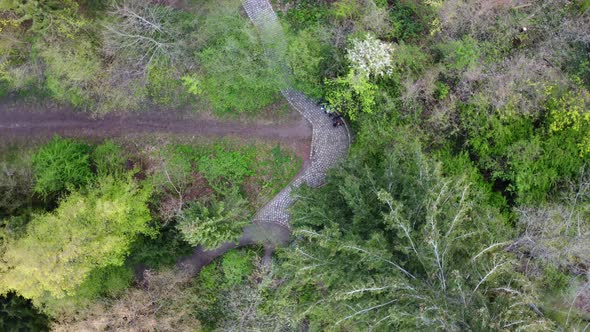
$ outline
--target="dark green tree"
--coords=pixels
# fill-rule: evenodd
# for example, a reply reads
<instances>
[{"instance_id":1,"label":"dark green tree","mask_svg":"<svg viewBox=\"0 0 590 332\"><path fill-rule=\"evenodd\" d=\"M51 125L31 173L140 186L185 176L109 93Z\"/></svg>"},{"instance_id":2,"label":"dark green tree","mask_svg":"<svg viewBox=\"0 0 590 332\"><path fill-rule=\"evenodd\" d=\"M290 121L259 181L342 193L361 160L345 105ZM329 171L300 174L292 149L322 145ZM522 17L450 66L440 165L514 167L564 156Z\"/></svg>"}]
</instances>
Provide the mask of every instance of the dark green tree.
<instances>
[{"instance_id":1,"label":"dark green tree","mask_svg":"<svg viewBox=\"0 0 590 332\"><path fill-rule=\"evenodd\" d=\"M463 178L443 176L439 164L423 153L418 144L410 141L389 148L379 157L357 154L341 169L332 175L328 184L320 190L303 189L293 210L294 232L297 238L295 247L283 251L282 276L289 280L281 291L297 303L287 301L286 310L295 307L295 319L308 320L313 330L375 330L380 331L403 330L499 330L511 327L545 328L551 325L531 310L536 300L535 295L529 292L527 278L514 271L514 258L503 250L509 243L511 232L498 209L487 204L481 193Z\"/></svg>"}]
</instances>

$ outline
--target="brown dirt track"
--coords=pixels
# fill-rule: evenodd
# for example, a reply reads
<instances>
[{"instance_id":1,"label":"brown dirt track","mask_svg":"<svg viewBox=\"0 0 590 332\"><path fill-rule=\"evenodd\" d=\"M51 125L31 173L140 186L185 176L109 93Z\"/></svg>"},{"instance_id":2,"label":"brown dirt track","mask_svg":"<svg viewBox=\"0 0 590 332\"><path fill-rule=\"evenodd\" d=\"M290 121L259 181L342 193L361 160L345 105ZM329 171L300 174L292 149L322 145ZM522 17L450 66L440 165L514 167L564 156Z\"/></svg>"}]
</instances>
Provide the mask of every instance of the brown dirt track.
<instances>
[{"instance_id":1,"label":"brown dirt track","mask_svg":"<svg viewBox=\"0 0 590 332\"><path fill-rule=\"evenodd\" d=\"M48 139L57 134L63 137L70 137L90 139L101 139L113 137L126 137L141 136L152 134L191 137L235 137L249 141L259 140L279 143L284 146L293 148L297 155L304 160L308 159L311 139L311 126L294 111L286 121L268 120L247 121L229 120L220 120L204 114L184 111L167 111L163 110L143 112L122 112L112 113L100 118L94 118L87 113L76 111L71 108L46 102L28 102L11 98L0 99L0 147L15 143L23 143Z\"/></svg>"}]
</instances>

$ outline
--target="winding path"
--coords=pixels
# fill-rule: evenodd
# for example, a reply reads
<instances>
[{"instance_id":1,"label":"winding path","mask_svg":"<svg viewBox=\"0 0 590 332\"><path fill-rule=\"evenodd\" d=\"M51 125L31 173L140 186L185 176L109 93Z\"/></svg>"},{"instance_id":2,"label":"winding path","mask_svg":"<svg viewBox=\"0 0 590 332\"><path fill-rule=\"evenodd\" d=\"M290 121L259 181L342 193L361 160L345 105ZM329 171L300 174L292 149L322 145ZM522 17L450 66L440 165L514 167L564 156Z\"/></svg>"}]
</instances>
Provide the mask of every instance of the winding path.
<instances>
[{"instance_id":1,"label":"winding path","mask_svg":"<svg viewBox=\"0 0 590 332\"><path fill-rule=\"evenodd\" d=\"M260 210L253 218L253 223L245 228L244 233L237 243L227 243L213 250L204 250L200 247L196 247L192 255L182 260L180 264L196 273L205 265L232 248L258 243L263 243L266 249L265 259L267 263L275 246L287 244L291 234L288 209L295 199L291 194L292 190L305 183L311 187L318 187L324 183L327 171L334 166L347 155L351 139L347 126L333 127L331 119L322 111L319 105L301 93L289 88L290 75L282 56L287 47L284 33L277 16L268 0L242 0L243 6L251 21L258 30L267 50L267 54L274 63L285 72L285 87L281 92L291 106L299 112L312 126L312 140L309 160L292 182Z\"/></svg>"}]
</instances>

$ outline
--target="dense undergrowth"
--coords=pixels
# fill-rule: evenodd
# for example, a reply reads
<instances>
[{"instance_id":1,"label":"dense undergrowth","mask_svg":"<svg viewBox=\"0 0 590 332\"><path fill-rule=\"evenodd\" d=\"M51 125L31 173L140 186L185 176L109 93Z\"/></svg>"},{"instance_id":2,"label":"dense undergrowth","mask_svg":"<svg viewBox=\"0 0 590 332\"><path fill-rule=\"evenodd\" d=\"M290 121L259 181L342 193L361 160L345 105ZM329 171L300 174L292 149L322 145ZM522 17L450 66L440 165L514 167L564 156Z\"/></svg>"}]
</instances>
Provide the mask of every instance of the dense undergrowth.
<instances>
[{"instance_id":1,"label":"dense undergrowth","mask_svg":"<svg viewBox=\"0 0 590 332\"><path fill-rule=\"evenodd\" d=\"M70 324L70 320L93 304L103 305L117 297L134 295L131 289L135 272L147 268L153 273L172 269L179 258L191 254L191 245L235 241L254 212L275 193L286 185L299 169L300 163L287 149L262 143L246 146L232 140L211 142L173 141L168 142L106 141L97 145L55 136L50 142L27 151L8 149L1 158L3 199L0 208L2 223L2 264L0 281L2 292L11 290L31 300L36 307L62 324ZM42 317L27 322L25 307L31 305L10 293L2 317L3 327L18 326L20 318L23 327L45 321ZM254 250L246 259L241 253L223 258L226 270L251 271L257 254ZM232 287L239 285L242 278L229 276ZM187 317L180 315L168 322L174 326ZM192 290L192 282L176 280ZM158 320L155 310L144 314ZM195 289L193 296L198 297L199 291ZM22 317L11 312L22 312ZM88 312L96 312L93 306Z\"/></svg>"}]
</instances>

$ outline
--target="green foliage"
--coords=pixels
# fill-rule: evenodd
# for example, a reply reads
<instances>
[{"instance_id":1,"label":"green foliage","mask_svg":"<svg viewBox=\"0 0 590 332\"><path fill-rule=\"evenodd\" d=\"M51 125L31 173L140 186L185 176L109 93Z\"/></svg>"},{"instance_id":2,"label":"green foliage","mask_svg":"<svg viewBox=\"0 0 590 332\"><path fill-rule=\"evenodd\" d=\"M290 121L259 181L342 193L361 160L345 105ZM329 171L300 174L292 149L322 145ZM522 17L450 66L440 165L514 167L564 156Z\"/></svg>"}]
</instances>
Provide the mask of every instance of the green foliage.
<instances>
[{"instance_id":1,"label":"green foliage","mask_svg":"<svg viewBox=\"0 0 590 332\"><path fill-rule=\"evenodd\" d=\"M195 284L195 290L198 295L199 303L196 312L197 318L210 330L214 330L218 322L223 318L225 309L221 305L221 294L220 289L223 284L221 281L224 277L222 272L215 263L205 266L200 272L196 283Z\"/></svg>"},{"instance_id":2,"label":"green foliage","mask_svg":"<svg viewBox=\"0 0 590 332\"><path fill-rule=\"evenodd\" d=\"M159 158L163 162L160 168L149 178L157 189L164 189L173 192L177 189L186 187L191 182L196 160L201 156L201 151L190 145L176 144L171 144L161 149Z\"/></svg>"},{"instance_id":3,"label":"green foliage","mask_svg":"<svg viewBox=\"0 0 590 332\"><path fill-rule=\"evenodd\" d=\"M548 264L544 266L542 278L542 284L548 287L547 291L556 291L565 290L569 285L569 281L570 281L568 276L553 265Z\"/></svg>"},{"instance_id":4,"label":"green foliage","mask_svg":"<svg viewBox=\"0 0 590 332\"><path fill-rule=\"evenodd\" d=\"M436 87L435 94L436 98L440 100L444 100L449 94L450 90L449 86L442 82L436 82Z\"/></svg>"},{"instance_id":5,"label":"green foliage","mask_svg":"<svg viewBox=\"0 0 590 332\"><path fill-rule=\"evenodd\" d=\"M165 267L172 267L180 257L188 256L192 251L192 246L187 243L183 238L181 232L175 227L168 226L160 228L157 236L150 236L140 235L132 245L130 252L131 253L127 261L129 266L137 266L141 265L146 266L151 269L161 269Z\"/></svg>"},{"instance_id":6,"label":"green foliage","mask_svg":"<svg viewBox=\"0 0 590 332\"><path fill-rule=\"evenodd\" d=\"M326 46L321 41L318 36L325 32L319 27L315 27L302 30L297 33L290 42L287 53L287 61L298 84L297 86L304 92L312 97L319 98L322 94L322 63L326 58Z\"/></svg>"},{"instance_id":7,"label":"green foliage","mask_svg":"<svg viewBox=\"0 0 590 332\"><path fill-rule=\"evenodd\" d=\"M417 45L403 43L401 43L393 46L395 50L392 58L394 70L401 74L408 74L412 77L416 77L423 73L429 64L429 58L427 53Z\"/></svg>"},{"instance_id":8,"label":"green foliage","mask_svg":"<svg viewBox=\"0 0 590 332\"><path fill-rule=\"evenodd\" d=\"M8 0L0 4L0 10L11 11L17 15L20 23L28 20L32 23L29 28L30 32L34 34L46 34L50 36L54 34L68 38L74 38L79 30L88 23L78 14L79 5L77 1L73 0L56 1L50 0L31 1L21 0Z\"/></svg>"},{"instance_id":9,"label":"green foliage","mask_svg":"<svg viewBox=\"0 0 590 332\"><path fill-rule=\"evenodd\" d=\"M193 246L200 245L207 249L213 249L225 242L236 241L242 233L244 227L248 222L247 218L248 214L246 209L247 201L242 198L237 192L233 192L226 197L224 201L216 201L206 204L199 202L191 202L183 210L177 226L185 241Z\"/></svg>"},{"instance_id":10,"label":"green foliage","mask_svg":"<svg viewBox=\"0 0 590 332\"><path fill-rule=\"evenodd\" d=\"M427 27L424 22L419 16L419 6L416 2L398 1L394 1L394 4L389 13L392 28L391 37L403 41L415 39L423 35Z\"/></svg>"},{"instance_id":11,"label":"green foliage","mask_svg":"<svg viewBox=\"0 0 590 332\"><path fill-rule=\"evenodd\" d=\"M148 69L147 81L148 81L146 88L147 89L147 93L151 100L157 104L173 106L179 105L186 99L186 95L184 94L183 83L177 76L177 69L167 62L161 61L156 61L151 64Z\"/></svg>"},{"instance_id":12,"label":"green foliage","mask_svg":"<svg viewBox=\"0 0 590 332\"><path fill-rule=\"evenodd\" d=\"M283 250L282 276L288 279L281 293L292 300L281 309L295 308L295 319L308 321L312 330L451 330L468 329L475 330L498 329L513 322L540 329L552 326L540 318L525 304L536 296L530 292L527 280L514 271L512 257L501 249L511 235L505 220L496 208L487 205L480 189L472 186L462 177L444 177L438 164L422 153L417 143L404 141L407 133L400 133L400 139L375 160L374 156L354 155L343 168L333 174L327 185L318 190L302 190L293 211L293 223L298 239L295 250ZM508 293L497 290L507 287L517 291Z\"/></svg>"},{"instance_id":13,"label":"green foliage","mask_svg":"<svg viewBox=\"0 0 590 332\"><path fill-rule=\"evenodd\" d=\"M460 40L455 40L439 45L439 50L441 53L443 58L443 62L448 69L453 70L463 70L474 66L480 57L480 54L477 41L471 37L467 36Z\"/></svg>"},{"instance_id":14,"label":"green foliage","mask_svg":"<svg viewBox=\"0 0 590 332\"><path fill-rule=\"evenodd\" d=\"M85 40L74 45L67 44L51 46L52 45L39 45L41 58L45 61L47 66L46 71L46 87L52 96L58 100L68 102L78 107L87 106L90 102L91 96L89 87L98 74L100 69L100 62L90 41Z\"/></svg>"},{"instance_id":15,"label":"green foliage","mask_svg":"<svg viewBox=\"0 0 590 332\"><path fill-rule=\"evenodd\" d=\"M252 274L254 267L252 262L254 257L253 252L234 249L228 252L221 258L204 267L200 272L195 283L194 292L197 299L197 304L195 307L195 312L199 320L206 326L206 330L216 330L220 329L220 323L224 321L230 312L228 306L236 305L235 300L229 296L242 289L247 289L249 286L247 281ZM251 303L257 299L245 296L240 298L240 301ZM249 308L256 310L256 305Z\"/></svg>"},{"instance_id":16,"label":"green foliage","mask_svg":"<svg viewBox=\"0 0 590 332\"><path fill-rule=\"evenodd\" d=\"M585 97L581 92L576 93L569 92L558 98L554 96L550 98L547 104L547 108L549 112L550 119L549 130L554 133L565 132L566 136L570 136L576 141L580 151L580 156L590 156L590 112L588 108L590 104L586 100L590 99L587 93Z\"/></svg>"},{"instance_id":17,"label":"green foliage","mask_svg":"<svg viewBox=\"0 0 590 332\"><path fill-rule=\"evenodd\" d=\"M42 303L43 312L53 317L72 317L77 315L80 311L96 301L100 301L100 297L114 298L120 296L125 290L131 286L134 276L133 269L126 266L109 266L93 270L88 276L86 280L79 286L75 293L59 298L47 296L37 302Z\"/></svg>"},{"instance_id":18,"label":"green foliage","mask_svg":"<svg viewBox=\"0 0 590 332\"><path fill-rule=\"evenodd\" d=\"M98 177L112 176L116 178L122 177L124 175L126 158L126 154L122 147L110 140L107 140L95 148L92 154L92 160L96 169L96 173Z\"/></svg>"},{"instance_id":19,"label":"green foliage","mask_svg":"<svg viewBox=\"0 0 590 332\"><path fill-rule=\"evenodd\" d=\"M244 112L253 112L268 105L276 100L278 91L284 86L283 73L280 67L268 58L259 40L258 35L244 18L240 16L238 10L231 8L212 12L207 17L202 28L209 37L198 57L204 73L200 78L205 96L211 103L215 111L219 113Z\"/></svg>"},{"instance_id":20,"label":"green foliage","mask_svg":"<svg viewBox=\"0 0 590 332\"><path fill-rule=\"evenodd\" d=\"M221 261L221 266L225 280L225 286L230 287L237 286L241 284L251 275L253 271L252 256L248 252L233 250L224 255Z\"/></svg>"},{"instance_id":21,"label":"green foliage","mask_svg":"<svg viewBox=\"0 0 590 332\"><path fill-rule=\"evenodd\" d=\"M7 153L0 158L0 191L3 195L0 195L0 219L18 213L20 209L28 207L32 204L33 186L34 186L32 164L30 153L21 150Z\"/></svg>"},{"instance_id":22,"label":"green foliage","mask_svg":"<svg viewBox=\"0 0 590 332\"><path fill-rule=\"evenodd\" d=\"M201 81L198 76L193 74L194 75L186 75L181 78L182 82L183 85L188 93L197 96L203 93L203 91L201 85Z\"/></svg>"},{"instance_id":23,"label":"green foliage","mask_svg":"<svg viewBox=\"0 0 590 332\"><path fill-rule=\"evenodd\" d=\"M326 22L330 15L328 6L322 2L313 2L307 1L303 2L297 3L296 7L289 10L283 15L291 28L298 30L304 29L321 24Z\"/></svg>"},{"instance_id":24,"label":"green foliage","mask_svg":"<svg viewBox=\"0 0 590 332\"><path fill-rule=\"evenodd\" d=\"M361 3L357 0L341 0L334 2L332 6L331 13L336 19L341 20L349 20L357 18L357 16L362 10Z\"/></svg>"},{"instance_id":25,"label":"green foliage","mask_svg":"<svg viewBox=\"0 0 590 332\"><path fill-rule=\"evenodd\" d=\"M133 270L126 266L109 265L92 271L81 285L76 294L78 297L90 299L100 296L115 297L119 295L127 288L131 285L134 277Z\"/></svg>"},{"instance_id":26,"label":"green foliage","mask_svg":"<svg viewBox=\"0 0 590 332\"><path fill-rule=\"evenodd\" d=\"M0 297L0 330L9 332L26 331L49 331L49 318L40 312L32 305L31 301L24 298L12 292Z\"/></svg>"},{"instance_id":27,"label":"green foliage","mask_svg":"<svg viewBox=\"0 0 590 332\"><path fill-rule=\"evenodd\" d=\"M34 191L46 196L52 194L58 193L69 187L76 188L86 185L93 177L92 172L90 167L89 146L71 139L65 139L55 136L52 141L41 147L32 157L32 164L35 177Z\"/></svg>"},{"instance_id":28,"label":"green foliage","mask_svg":"<svg viewBox=\"0 0 590 332\"><path fill-rule=\"evenodd\" d=\"M251 176L255 174L253 169L254 157L254 150L236 151L231 151L221 145L216 145L213 149L211 155L201 157L198 162L198 170L208 181L211 187L215 189L217 192L222 193L226 191L230 188L239 188L242 184L247 176Z\"/></svg>"},{"instance_id":29,"label":"green foliage","mask_svg":"<svg viewBox=\"0 0 590 332\"><path fill-rule=\"evenodd\" d=\"M493 190L492 184L486 181L475 164L470 158L466 151L462 151L455 153L449 147L445 147L440 150L432 154L441 162L443 171L446 176L455 177L459 177L463 176L467 182L472 184L481 195L482 200L486 201L489 205L504 211L508 209L508 206L505 197L499 192Z\"/></svg>"},{"instance_id":30,"label":"green foliage","mask_svg":"<svg viewBox=\"0 0 590 332\"><path fill-rule=\"evenodd\" d=\"M545 201L549 192L561 182L575 175L584 163L584 159L579 156L579 146L575 136L566 132L554 134L548 134L544 128L536 128L531 119L519 115L507 116L501 116L497 114L491 114L473 105L465 107L462 113L462 125L467 134L467 145L477 161L478 165L489 177L493 181L500 183L506 183L505 188L508 194L515 194L518 202L528 204Z\"/></svg>"},{"instance_id":31,"label":"green foliage","mask_svg":"<svg viewBox=\"0 0 590 332\"><path fill-rule=\"evenodd\" d=\"M355 120L360 112L362 112L370 114L374 112L377 101L378 87L363 76L357 75L351 70L346 77L339 77L335 79L326 81L326 95L325 97L329 104L330 108L342 114L347 114L351 120Z\"/></svg>"},{"instance_id":32,"label":"green foliage","mask_svg":"<svg viewBox=\"0 0 590 332\"><path fill-rule=\"evenodd\" d=\"M129 252L130 245L138 234L155 234L148 225L150 214L146 203L151 193L150 188L139 188L137 184L131 180L118 180L108 177L98 180L96 185L89 189L87 193L75 192L62 201L55 212L35 215L27 229L27 235L11 243L4 254L0 278L3 292L14 290L26 297L34 300L37 304L45 298L59 299L68 296L76 295L80 287L96 269L122 265Z\"/></svg>"}]
</instances>

